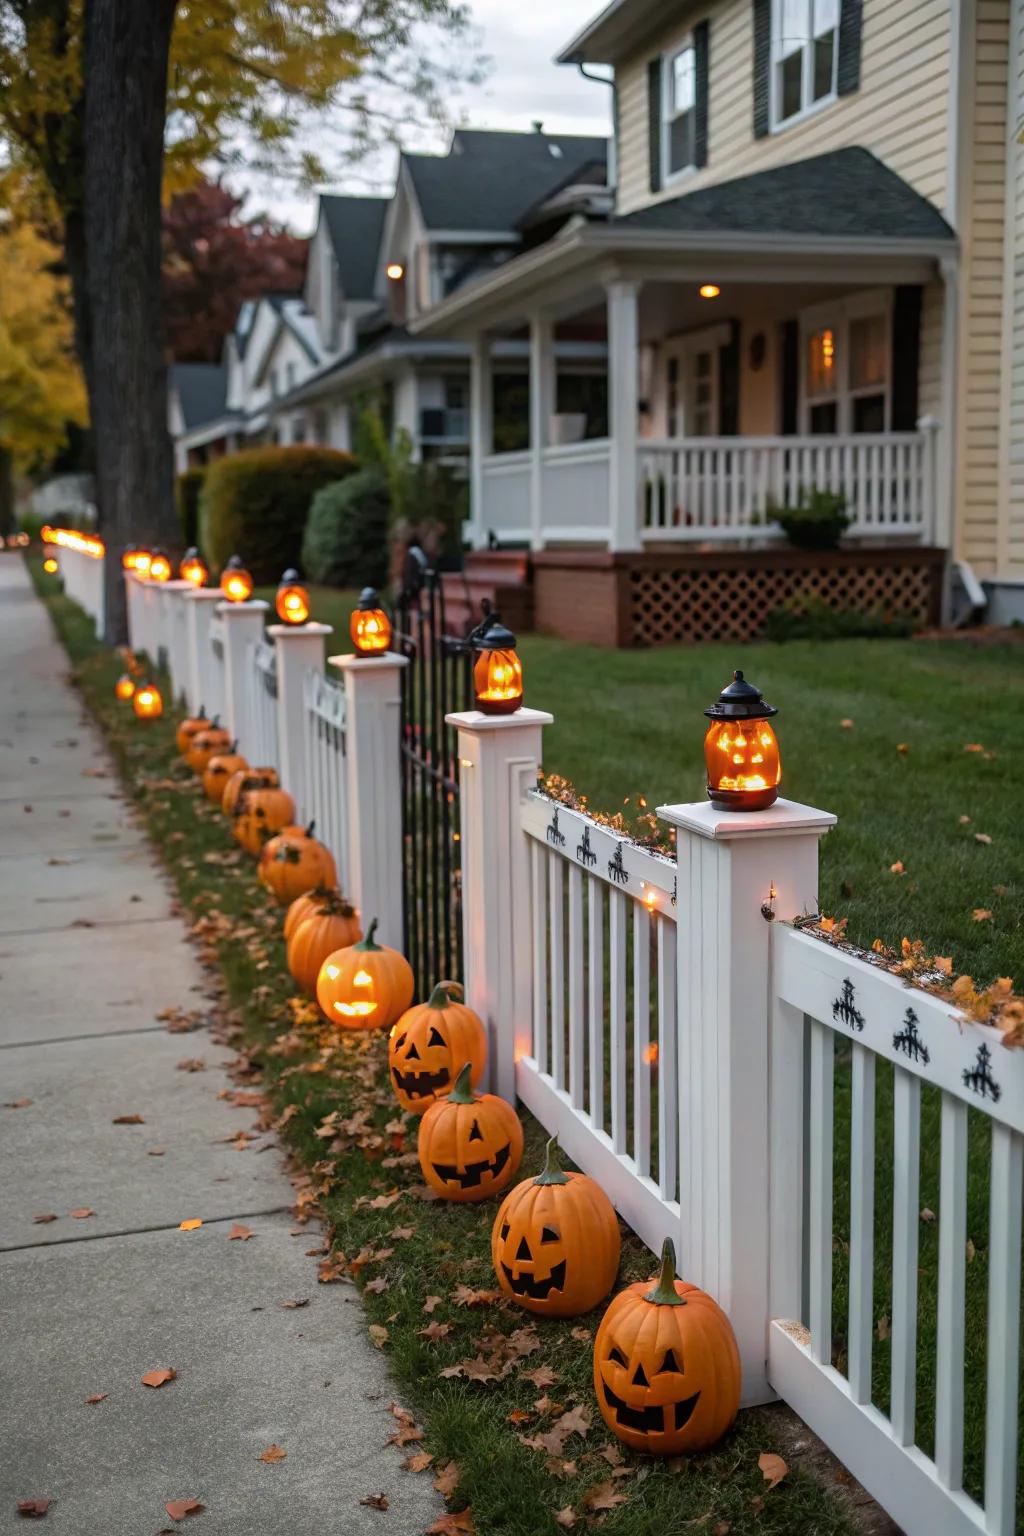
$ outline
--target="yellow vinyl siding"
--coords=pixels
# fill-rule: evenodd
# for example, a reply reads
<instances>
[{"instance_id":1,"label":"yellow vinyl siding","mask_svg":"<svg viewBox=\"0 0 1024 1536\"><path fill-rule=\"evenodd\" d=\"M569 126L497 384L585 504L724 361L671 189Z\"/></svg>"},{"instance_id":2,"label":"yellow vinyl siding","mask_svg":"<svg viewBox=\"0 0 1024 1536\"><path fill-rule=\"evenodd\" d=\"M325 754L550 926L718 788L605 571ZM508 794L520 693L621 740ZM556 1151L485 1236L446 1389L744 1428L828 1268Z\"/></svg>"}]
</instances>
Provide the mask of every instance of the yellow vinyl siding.
<instances>
[{"instance_id":1,"label":"yellow vinyl siding","mask_svg":"<svg viewBox=\"0 0 1024 1536\"><path fill-rule=\"evenodd\" d=\"M943 413L942 380L942 340L944 289L941 279L934 279L923 287L919 363L919 393L918 408L920 416L929 416L941 421Z\"/></svg>"},{"instance_id":2,"label":"yellow vinyl siding","mask_svg":"<svg viewBox=\"0 0 1024 1536\"><path fill-rule=\"evenodd\" d=\"M758 171L855 143L868 148L940 208L946 195L949 63L949 0L864 0L860 89L788 128L758 140L753 137L753 29L751 0L724 0L703 12L710 21L708 165L653 194L649 187L647 62L688 36L701 13L696 10L684 27L676 26L615 67L619 94L619 212L626 212L707 184ZM992 93L986 103L989 113L997 108L994 73L986 70L979 78Z\"/></svg>"},{"instance_id":3,"label":"yellow vinyl siding","mask_svg":"<svg viewBox=\"0 0 1024 1536\"><path fill-rule=\"evenodd\" d=\"M1006 124L1005 149L1008 161L1010 206L1006 210L1008 248L1005 254L1004 272L1007 285L1004 374L1005 408L1000 454L1004 477L1000 502L1000 538L998 564L1000 575L1024 576L1024 149L1014 131L1024 109L1024 26L1020 26L1013 79L1013 108L1010 122Z\"/></svg>"}]
</instances>

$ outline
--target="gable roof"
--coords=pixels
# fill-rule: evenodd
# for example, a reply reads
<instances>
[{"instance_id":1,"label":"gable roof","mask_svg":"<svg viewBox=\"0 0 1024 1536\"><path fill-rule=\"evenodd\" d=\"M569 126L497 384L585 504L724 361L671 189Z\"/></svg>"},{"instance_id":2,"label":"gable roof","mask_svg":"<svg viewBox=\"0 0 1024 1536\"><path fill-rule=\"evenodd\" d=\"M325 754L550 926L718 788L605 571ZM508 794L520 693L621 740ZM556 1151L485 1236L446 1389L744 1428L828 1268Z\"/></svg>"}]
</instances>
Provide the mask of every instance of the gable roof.
<instances>
[{"instance_id":1,"label":"gable roof","mask_svg":"<svg viewBox=\"0 0 1024 1536\"><path fill-rule=\"evenodd\" d=\"M524 211L572 175L574 168L597 160L606 161L607 141L601 137L461 129L456 131L448 155L404 154L401 161L409 176L427 229L473 232L513 232Z\"/></svg>"},{"instance_id":2,"label":"gable roof","mask_svg":"<svg viewBox=\"0 0 1024 1536\"><path fill-rule=\"evenodd\" d=\"M385 198L345 196L321 194L320 211L325 220L340 275L342 289L346 298L352 300L373 298L378 253L386 209L390 200Z\"/></svg>"},{"instance_id":3,"label":"gable roof","mask_svg":"<svg viewBox=\"0 0 1024 1536\"><path fill-rule=\"evenodd\" d=\"M220 364L194 363L171 364L168 380L169 386L177 394L186 431L230 414L227 408L228 369Z\"/></svg>"},{"instance_id":4,"label":"gable roof","mask_svg":"<svg viewBox=\"0 0 1024 1536\"><path fill-rule=\"evenodd\" d=\"M955 240L953 230L935 207L866 148L852 146L711 185L610 220L612 228L685 232L752 234L790 234L832 237Z\"/></svg>"}]
</instances>

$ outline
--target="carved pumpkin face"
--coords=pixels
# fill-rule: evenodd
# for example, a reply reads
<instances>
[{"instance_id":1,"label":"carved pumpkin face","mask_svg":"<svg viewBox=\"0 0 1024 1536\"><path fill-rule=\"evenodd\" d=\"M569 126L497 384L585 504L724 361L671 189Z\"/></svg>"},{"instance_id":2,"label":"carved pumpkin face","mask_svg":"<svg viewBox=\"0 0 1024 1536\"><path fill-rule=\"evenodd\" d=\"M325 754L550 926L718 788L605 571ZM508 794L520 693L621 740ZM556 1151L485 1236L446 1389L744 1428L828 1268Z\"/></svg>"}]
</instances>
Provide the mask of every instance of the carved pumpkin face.
<instances>
[{"instance_id":1,"label":"carved pumpkin face","mask_svg":"<svg viewBox=\"0 0 1024 1536\"><path fill-rule=\"evenodd\" d=\"M418 1154L425 1181L447 1200L476 1203L507 1188L518 1169L523 1149L523 1130L514 1109L497 1095L477 1095L470 1089L470 1067L468 1063L461 1069L450 1095L439 1099L426 1110L419 1125Z\"/></svg>"},{"instance_id":2,"label":"carved pumpkin face","mask_svg":"<svg viewBox=\"0 0 1024 1536\"><path fill-rule=\"evenodd\" d=\"M610 1291L618 1270L621 1234L612 1204L596 1182L580 1173L563 1171L557 1163L555 1138L548 1143L545 1167L540 1176L523 1181L505 1197L492 1229L492 1259L501 1290L529 1311L559 1317L580 1315L598 1304Z\"/></svg>"},{"instance_id":3,"label":"carved pumpkin face","mask_svg":"<svg viewBox=\"0 0 1024 1536\"><path fill-rule=\"evenodd\" d=\"M239 800L246 791L262 787L279 787L279 778L276 770L271 767L248 767L236 771L229 778L225 786L222 802L222 810L229 816L233 815L238 808Z\"/></svg>"},{"instance_id":4,"label":"carved pumpkin face","mask_svg":"<svg viewBox=\"0 0 1024 1536\"><path fill-rule=\"evenodd\" d=\"M376 944L374 936L378 919L373 919L363 941L334 952L323 963L317 981L317 998L324 1013L333 1024L347 1030L385 1027L395 1022L411 1002L415 985L412 970L405 958L396 950Z\"/></svg>"},{"instance_id":5,"label":"carved pumpkin face","mask_svg":"<svg viewBox=\"0 0 1024 1536\"><path fill-rule=\"evenodd\" d=\"M294 807L293 798L283 789L267 786L259 786L244 791L239 798L234 816L233 831L236 838L249 853L258 856L266 842L294 820Z\"/></svg>"},{"instance_id":6,"label":"carved pumpkin face","mask_svg":"<svg viewBox=\"0 0 1024 1536\"><path fill-rule=\"evenodd\" d=\"M115 697L121 701L130 701L135 693L135 683L133 679L127 672L120 676L115 684Z\"/></svg>"},{"instance_id":7,"label":"carved pumpkin face","mask_svg":"<svg viewBox=\"0 0 1024 1536\"><path fill-rule=\"evenodd\" d=\"M728 1318L708 1294L676 1278L673 1245L665 1241L661 1278L652 1290L650 1281L633 1284L613 1299L600 1324L594 1346L594 1383L600 1409L607 1426L626 1444L636 1450L665 1456L701 1450L715 1443L732 1424L739 1406L740 1368L738 1349Z\"/></svg>"},{"instance_id":8,"label":"carved pumpkin face","mask_svg":"<svg viewBox=\"0 0 1024 1536\"><path fill-rule=\"evenodd\" d=\"M192 738L185 754L185 761L196 774L202 776L213 757L229 751L232 744L229 732L220 726L216 719L206 729L195 734Z\"/></svg>"},{"instance_id":9,"label":"carved pumpkin face","mask_svg":"<svg viewBox=\"0 0 1024 1536\"><path fill-rule=\"evenodd\" d=\"M459 1065L469 1062L471 1083L475 1087L481 1079L487 1058L486 1032L478 1015L461 1002L462 988L455 982L441 982L434 989L428 1002L409 1009L392 1028L389 1040L389 1070L393 1089L401 1107L410 1113L421 1114L438 1098L449 1092Z\"/></svg>"},{"instance_id":10,"label":"carved pumpkin face","mask_svg":"<svg viewBox=\"0 0 1024 1536\"><path fill-rule=\"evenodd\" d=\"M326 960L339 950L354 946L362 937L358 913L339 892L335 891L310 904L287 938L287 961L290 972L300 989L315 996L319 973ZM289 916L296 905L296 901L289 910Z\"/></svg>"},{"instance_id":11,"label":"carved pumpkin face","mask_svg":"<svg viewBox=\"0 0 1024 1536\"><path fill-rule=\"evenodd\" d=\"M184 719L178 724L175 737L177 749L182 756L186 755L193 737L197 734L208 729L211 723L207 718L204 712L201 708L197 716Z\"/></svg>"},{"instance_id":12,"label":"carved pumpkin face","mask_svg":"<svg viewBox=\"0 0 1024 1536\"><path fill-rule=\"evenodd\" d=\"M203 788L208 798L216 805L222 804L224 792L228 781L232 775L248 768L247 759L236 751L238 742L234 742L228 752L215 754L210 760L203 774Z\"/></svg>"},{"instance_id":13,"label":"carved pumpkin face","mask_svg":"<svg viewBox=\"0 0 1024 1536\"><path fill-rule=\"evenodd\" d=\"M319 886L335 886L337 879L335 861L329 850L313 836L314 825L312 821L307 829L287 827L266 843L260 855L259 878L281 905L287 905L309 890Z\"/></svg>"}]
</instances>

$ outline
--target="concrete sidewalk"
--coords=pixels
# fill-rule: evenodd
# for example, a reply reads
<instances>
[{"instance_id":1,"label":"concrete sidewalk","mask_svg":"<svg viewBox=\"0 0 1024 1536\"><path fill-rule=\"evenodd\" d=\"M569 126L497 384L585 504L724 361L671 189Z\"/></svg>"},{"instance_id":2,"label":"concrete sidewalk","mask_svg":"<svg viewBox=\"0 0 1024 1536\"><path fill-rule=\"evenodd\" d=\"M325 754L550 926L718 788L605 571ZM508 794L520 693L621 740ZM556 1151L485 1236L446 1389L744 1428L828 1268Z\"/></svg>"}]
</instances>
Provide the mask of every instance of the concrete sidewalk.
<instances>
[{"instance_id":1,"label":"concrete sidewalk","mask_svg":"<svg viewBox=\"0 0 1024 1536\"><path fill-rule=\"evenodd\" d=\"M67 662L17 556L0 557L0 1195L0 1532L25 1529L18 1501L49 1497L48 1526L73 1536L151 1536L168 1527L225 1536L418 1536L444 1509L427 1476L400 1470L403 1453L385 1443L395 1429L385 1360L368 1342L361 1305L351 1286L316 1284L316 1228L295 1233L288 1212L293 1194L276 1152L237 1151L223 1139L252 1123L252 1113L217 1100L229 1054L202 1033L170 1035L155 1019L162 1009L202 1006L202 977L141 831L134 825L99 737L66 680ZM166 1502L199 1499L206 1511L179 1528L166 1516ZM145 1371L170 1366L178 1378L156 1390L140 1384ZM284 1447L287 1459L267 1464L257 1459L272 1443ZM227 1238L235 1219L257 1234L247 1242ZM380 1492L390 1500L387 1512L359 1503ZM176 1070L185 1057L204 1059L206 1071ZM202 1229L182 1233L179 1222L196 1216ZM142 1115L144 1124L114 1124L124 1115Z\"/></svg>"}]
</instances>

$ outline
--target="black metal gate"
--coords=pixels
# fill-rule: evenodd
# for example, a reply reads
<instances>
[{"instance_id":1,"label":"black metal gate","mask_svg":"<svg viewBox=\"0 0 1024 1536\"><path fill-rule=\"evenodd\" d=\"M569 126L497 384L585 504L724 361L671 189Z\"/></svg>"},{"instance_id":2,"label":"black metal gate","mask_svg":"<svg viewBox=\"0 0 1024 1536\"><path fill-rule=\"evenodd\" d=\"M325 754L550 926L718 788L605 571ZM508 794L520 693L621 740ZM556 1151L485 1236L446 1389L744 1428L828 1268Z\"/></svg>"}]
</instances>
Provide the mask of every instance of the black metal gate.
<instances>
[{"instance_id":1,"label":"black metal gate","mask_svg":"<svg viewBox=\"0 0 1024 1536\"><path fill-rule=\"evenodd\" d=\"M447 634L442 580L419 549L412 549L407 562L404 587L396 605L395 644L410 662L401 675L401 766L403 838L403 900L405 952L415 974L418 998L425 998L439 979L462 979L462 917L457 733L444 722L447 713L468 708L471 698L471 657L462 639Z\"/></svg>"}]
</instances>

